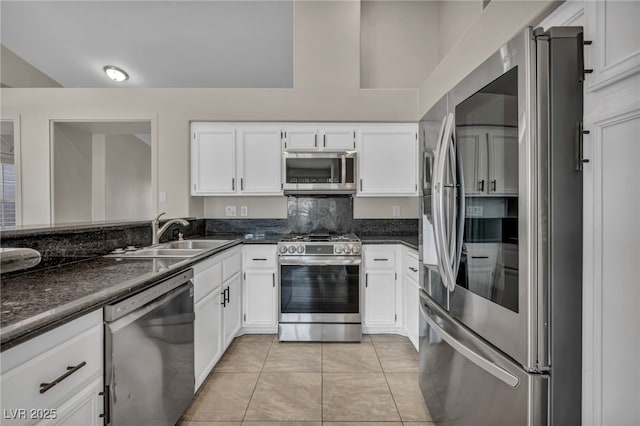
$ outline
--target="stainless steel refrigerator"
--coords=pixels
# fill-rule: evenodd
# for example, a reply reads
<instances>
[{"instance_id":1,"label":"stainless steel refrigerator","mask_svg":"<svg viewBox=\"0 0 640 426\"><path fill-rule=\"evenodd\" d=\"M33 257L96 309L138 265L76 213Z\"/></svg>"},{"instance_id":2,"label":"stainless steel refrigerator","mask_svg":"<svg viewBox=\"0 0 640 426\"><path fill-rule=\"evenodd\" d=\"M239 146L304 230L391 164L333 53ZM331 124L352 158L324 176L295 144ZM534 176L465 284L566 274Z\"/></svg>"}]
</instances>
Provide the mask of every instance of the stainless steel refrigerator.
<instances>
[{"instance_id":1,"label":"stainless steel refrigerator","mask_svg":"<svg viewBox=\"0 0 640 426\"><path fill-rule=\"evenodd\" d=\"M423 207L420 254L422 263L420 309L420 387L435 424L458 425L580 425L581 413L582 219L582 100L583 92L582 27L558 27L545 31L526 28L468 75L425 115L420 124L423 147Z\"/></svg>"}]
</instances>

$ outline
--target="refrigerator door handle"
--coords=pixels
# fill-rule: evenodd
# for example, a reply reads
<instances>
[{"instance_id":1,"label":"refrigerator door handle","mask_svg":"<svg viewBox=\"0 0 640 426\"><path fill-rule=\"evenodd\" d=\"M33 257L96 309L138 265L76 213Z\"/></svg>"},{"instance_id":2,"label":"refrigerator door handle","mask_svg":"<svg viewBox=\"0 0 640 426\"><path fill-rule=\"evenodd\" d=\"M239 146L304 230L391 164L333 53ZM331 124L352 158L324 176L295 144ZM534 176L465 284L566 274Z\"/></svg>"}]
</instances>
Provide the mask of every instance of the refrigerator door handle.
<instances>
[{"instance_id":1,"label":"refrigerator door handle","mask_svg":"<svg viewBox=\"0 0 640 426\"><path fill-rule=\"evenodd\" d=\"M432 208L433 222L434 240L438 265L440 270L444 272L443 257L442 233L443 231L441 224L442 220L438 194L443 190L442 185L442 174L441 170L443 161L442 158L446 153L443 146L443 136L448 120L447 115L442 122L439 134L433 166L432 193ZM444 287L448 289L445 278L441 282Z\"/></svg>"},{"instance_id":2,"label":"refrigerator door handle","mask_svg":"<svg viewBox=\"0 0 640 426\"><path fill-rule=\"evenodd\" d=\"M453 349L480 368L513 388L517 387L519 383L519 378L508 371L492 362L474 351L459 341L437 324L436 320L432 316L427 309L427 305L431 304L427 300L425 295L421 293L420 297L421 301L420 306L420 312L426 321L446 343L450 345Z\"/></svg>"},{"instance_id":3,"label":"refrigerator door handle","mask_svg":"<svg viewBox=\"0 0 640 426\"><path fill-rule=\"evenodd\" d=\"M436 245L440 245L439 251L440 255L439 264L443 273L443 283L448 290L452 292L455 288L455 278L453 272L453 260L450 253L451 247L447 241L446 228L444 221L444 192L443 183L445 171L445 163L452 139L453 114L449 112L447 119L441 145L440 155L437 167L439 184L436 185L437 190L434 197L437 207L435 224L436 232Z\"/></svg>"}]
</instances>

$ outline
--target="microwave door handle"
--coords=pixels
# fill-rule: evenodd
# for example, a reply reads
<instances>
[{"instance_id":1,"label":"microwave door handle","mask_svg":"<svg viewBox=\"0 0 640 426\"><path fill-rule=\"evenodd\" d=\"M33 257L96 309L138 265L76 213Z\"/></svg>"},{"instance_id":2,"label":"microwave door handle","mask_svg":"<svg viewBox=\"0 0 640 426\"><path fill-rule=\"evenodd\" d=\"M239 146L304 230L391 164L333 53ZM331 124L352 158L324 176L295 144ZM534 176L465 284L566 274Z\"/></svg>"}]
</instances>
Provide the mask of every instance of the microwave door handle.
<instances>
[{"instance_id":1,"label":"microwave door handle","mask_svg":"<svg viewBox=\"0 0 640 426\"><path fill-rule=\"evenodd\" d=\"M343 185L346 184L346 156L347 155L343 154L341 156L341 182Z\"/></svg>"}]
</instances>

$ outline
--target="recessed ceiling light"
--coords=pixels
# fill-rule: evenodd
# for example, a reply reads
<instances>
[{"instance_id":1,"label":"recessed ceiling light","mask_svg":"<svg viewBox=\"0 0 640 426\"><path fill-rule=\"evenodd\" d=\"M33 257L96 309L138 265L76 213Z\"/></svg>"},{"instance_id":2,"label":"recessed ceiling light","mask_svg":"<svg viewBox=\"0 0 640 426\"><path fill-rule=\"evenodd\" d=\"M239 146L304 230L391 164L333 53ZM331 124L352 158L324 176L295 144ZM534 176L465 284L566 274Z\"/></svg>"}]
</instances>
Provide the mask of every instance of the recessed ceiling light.
<instances>
[{"instance_id":1,"label":"recessed ceiling light","mask_svg":"<svg viewBox=\"0 0 640 426\"><path fill-rule=\"evenodd\" d=\"M103 68L104 71L109 78L114 81L119 82L126 81L129 77L127 73L123 70L115 66L109 65Z\"/></svg>"}]
</instances>

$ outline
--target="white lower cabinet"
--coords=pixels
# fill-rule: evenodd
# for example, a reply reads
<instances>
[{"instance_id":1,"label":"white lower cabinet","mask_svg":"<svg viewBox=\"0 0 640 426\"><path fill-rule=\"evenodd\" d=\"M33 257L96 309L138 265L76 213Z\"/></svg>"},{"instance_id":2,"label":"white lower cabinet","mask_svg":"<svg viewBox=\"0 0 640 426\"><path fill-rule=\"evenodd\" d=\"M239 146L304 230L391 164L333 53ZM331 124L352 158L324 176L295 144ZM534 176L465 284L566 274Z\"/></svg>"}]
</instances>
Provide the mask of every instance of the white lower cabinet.
<instances>
[{"instance_id":1,"label":"white lower cabinet","mask_svg":"<svg viewBox=\"0 0 640 426\"><path fill-rule=\"evenodd\" d=\"M363 267L364 291L363 306L363 326L366 332L392 332L398 325L398 295L397 280L398 276L397 265L397 245L364 245L363 250Z\"/></svg>"},{"instance_id":2,"label":"white lower cabinet","mask_svg":"<svg viewBox=\"0 0 640 426\"><path fill-rule=\"evenodd\" d=\"M241 268L240 248L236 247L202 261L194 266L194 310L195 314L194 333L194 358L195 390L198 390L239 330L240 326L241 293L239 284Z\"/></svg>"},{"instance_id":3,"label":"white lower cabinet","mask_svg":"<svg viewBox=\"0 0 640 426\"><path fill-rule=\"evenodd\" d=\"M276 245L246 245L243 249L243 263L244 267L243 280L243 294L244 298L243 309L243 326L247 331L256 332L273 333L277 331L278 279Z\"/></svg>"},{"instance_id":4,"label":"white lower cabinet","mask_svg":"<svg viewBox=\"0 0 640 426\"><path fill-rule=\"evenodd\" d=\"M196 391L204 381L222 354L222 340L220 335L221 327L221 315L222 307L221 303L222 297L218 287L212 291L201 300L195 304L194 343L194 357L195 387Z\"/></svg>"},{"instance_id":5,"label":"white lower cabinet","mask_svg":"<svg viewBox=\"0 0 640 426\"><path fill-rule=\"evenodd\" d=\"M403 250L404 254L403 258L404 280L404 323L407 336L417 350L419 346L419 293L420 289L419 284L419 267L418 253L414 250L404 247Z\"/></svg>"},{"instance_id":6,"label":"white lower cabinet","mask_svg":"<svg viewBox=\"0 0 640 426\"><path fill-rule=\"evenodd\" d=\"M242 305L241 300L241 274L238 272L228 281L225 284L222 295L225 299L223 305L223 326L224 330L223 335L223 340L225 349L233 341L241 326Z\"/></svg>"},{"instance_id":7,"label":"white lower cabinet","mask_svg":"<svg viewBox=\"0 0 640 426\"><path fill-rule=\"evenodd\" d=\"M66 425L95 425L103 423L103 398L100 393L104 391L103 376L103 321L102 310L98 310L70 322L1 353L0 357L1 369L0 379L2 418L2 425L59 424Z\"/></svg>"}]
</instances>

